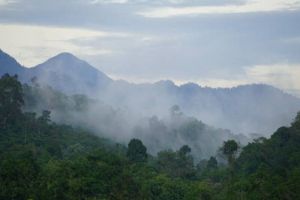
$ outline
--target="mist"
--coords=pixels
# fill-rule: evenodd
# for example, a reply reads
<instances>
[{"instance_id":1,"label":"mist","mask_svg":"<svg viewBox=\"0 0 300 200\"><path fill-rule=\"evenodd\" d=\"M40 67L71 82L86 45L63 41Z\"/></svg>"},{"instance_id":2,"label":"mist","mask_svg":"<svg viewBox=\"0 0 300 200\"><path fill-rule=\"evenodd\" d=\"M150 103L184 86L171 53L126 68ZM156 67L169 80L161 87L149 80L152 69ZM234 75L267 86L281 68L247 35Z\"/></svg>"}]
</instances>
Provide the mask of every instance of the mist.
<instances>
[{"instance_id":1,"label":"mist","mask_svg":"<svg viewBox=\"0 0 300 200\"><path fill-rule=\"evenodd\" d=\"M161 150L169 149L176 150L185 145L189 145L195 158L200 159L215 155L224 141L230 139L235 139L243 145L257 137L268 137L281 126L288 126L300 108L300 99L272 86L264 84L255 84L243 85L231 88L215 88L203 87L194 83L179 85L174 84L171 80L164 80L154 83L135 84L122 80L114 80L84 61L69 53L61 53L34 67L29 69L22 66L14 59L4 52L0 52L6 66L14 73L18 74L20 79L25 85L26 106L25 110L40 113L44 110L48 110L52 112L51 116L53 121L59 124L63 123L89 130L101 137L105 137L126 145L133 138L139 138L145 143L150 153L154 155Z\"/></svg>"},{"instance_id":2,"label":"mist","mask_svg":"<svg viewBox=\"0 0 300 200\"><path fill-rule=\"evenodd\" d=\"M125 145L133 138L141 139L146 146L150 154L155 155L160 151L168 149L175 151L184 145L189 145L192 150L192 154L196 161L217 155L219 149L225 140L235 139L242 147L255 138L263 136L268 137L273 129L279 128L278 124L284 125L290 122L291 113L296 112L295 106L299 105L298 99L270 86L260 85L245 86L229 89L218 89L204 88L191 84L178 87L170 81L163 81L153 84L133 84L123 81L114 81L105 88L94 93L92 97L77 94L67 95L48 86L41 85L37 82L25 87L26 110L40 113L44 110L50 110L52 120L57 123L63 123L89 130L100 137L108 138ZM281 99L288 97L295 101L289 101L289 105L283 105ZM279 108L272 112L275 105ZM264 101L268 101L269 108ZM287 95L283 98L280 94ZM262 132L269 129L270 132ZM194 93L191 97L189 93Z\"/></svg>"},{"instance_id":3,"label":"mist","mask_svg":"<svg viewBox=\"0 0 300 200\"><path fill-rule=\"evenodd\" d=\"M216 88L202 87L194 83L190 83L178 86L169 80L157 82L153 84L134 84L123 81L115 81L110 84L103 90L99 90L99 93L94 93L96 98L117 108L125 108L131 113L136 116L148 117L157 116L164 119L169 113L169 108L174 105L178 105L183 113L189 116L194 117L201 121L212 126L230 130L235 134L242 134L246 136L253 134L258 134L267 137L271 135L280 126L287 126L300 108L300 102L298 98L284 92L269 85L261 84L242 85L237 87L229 88Z\"/></svg>"}]
</instances>

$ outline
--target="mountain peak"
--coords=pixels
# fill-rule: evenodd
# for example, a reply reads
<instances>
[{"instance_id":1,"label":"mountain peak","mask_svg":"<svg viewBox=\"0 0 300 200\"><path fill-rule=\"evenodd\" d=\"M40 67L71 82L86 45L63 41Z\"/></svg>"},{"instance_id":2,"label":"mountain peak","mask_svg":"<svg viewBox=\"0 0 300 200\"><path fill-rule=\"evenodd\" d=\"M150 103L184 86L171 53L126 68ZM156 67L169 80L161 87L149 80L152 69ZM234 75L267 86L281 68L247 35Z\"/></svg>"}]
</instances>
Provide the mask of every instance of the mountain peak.
<instances>
[{"instance_id":1,"label":"mountain peak","mask_svg":"<svg viewBox=\"0 0 300 200\"><path fill-rule=\"evenodd\" d=\"M173 81L169 80L161 80L156 82L153 84L164 86L168 86L172 87L176 85L175 84Z\"/></svg>"},{"instance_id":2,"label":"mountain peak","mask_svg":"<svg viewBox=\"0 0 300 200\"><path fill-rule=\"evenodd\" d=\"M71 53L67 52L62 52L53 57L54 58L71 58L78 59L76 56Z\"/></svg>"},{"instance_id":3,"label":"mountain peak","mask_svg":"<svg viewBox=\"0 0 300 200\"><path fill-rule=\"evenodd\" d=\"M98 88L102 88L107 86L112 80L107 76L103 73L85 61L78 58L72 54L67 52L63 52L53 57L31 69L31 73L40 78L40 82L46 85L50 85L55 88L64 92L69 93L80 93L92 95L93 90L98 87ZM78 84L77 88L73 87Z\"/></svg>"},{"instance_id":4,"label":"mountain peak","mask_svg":"<svg viewBox=\"0 0 300 200\"><path fill-rule=\"evenodd\" d=\"M86 62L80 59L74 55L68 52L62 52L47 60L46 62L60 62L69 63L73 63L77 62L75 63L81 62L79 63L84 63Z\"/></svg>"},{"instance_id":5,"label":"mountain peak","mask_svg":"<svg viewBox=\"0 0 300 200\"><path fill-rule=\"evenodd\" d=\"M201 88L198 84L191 82L190 82L180 85L180 88L186 88L193 89L197 89Z\"/></svg>"},{"instance_id":6,"label":"mountain peak","mask_svg":"<svg viewBox=\"0 0 300 200\"><path fill-rule=\"evenodd\" d=\"M40 64L35 67L37 69L44 68L46 71L51 70L59 70L57 71L64 70L71 71L75 70L75 71L79 70L82 71L90 69L91 70L95 71L98 69L96 69L92 66L86 62L80 59L74 55L70 53L66 52L62 52L50 58L46 61L44 63Z\"/></svg>"},{"instance_id":7,"label":"mountain peak","mask_svg":"<svg viewBox=\"0 0 300 200\"><path fill-rule=\"evenodd\" d=\"M85 61L68 52L62 52L44 62L44 63L40 64L35 67L36 70L51 71L57 73L65 73L70 74L71 71L73 75L74 74L77 74L77 76L81 76L85 75L87 77L98 75L98 76L102 76L108 79L109 79L107 76L100 71Z\"/></svg>"}]
</instances>

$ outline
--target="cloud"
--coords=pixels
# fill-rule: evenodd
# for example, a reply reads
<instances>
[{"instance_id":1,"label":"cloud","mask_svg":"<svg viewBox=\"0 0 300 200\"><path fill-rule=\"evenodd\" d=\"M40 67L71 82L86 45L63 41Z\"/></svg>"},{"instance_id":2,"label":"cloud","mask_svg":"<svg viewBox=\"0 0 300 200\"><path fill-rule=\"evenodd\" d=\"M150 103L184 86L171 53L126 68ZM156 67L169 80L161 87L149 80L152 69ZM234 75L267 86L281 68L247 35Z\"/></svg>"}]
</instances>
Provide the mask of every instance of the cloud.
<instances>
[{"instance_id":1,"label":"cloud","mask_svg":"<svg viewBox=\"0 0 300 200\"><path fill-rule=\"evenodd\" d=\"M286 44L297 45L299 45L300 43L300 36L296 37L286 38L281 41Z\"/></svg>"},{"instance_id":2,"label":"cloud","mask_svg":"<svg viewBox=\"0 0 300 200\"><path fill-rule=\"evenodd\" d=\"M246 1L244 0L212 0L214 1L208 0L200 0L202 1L196 0L90 0L88 4L103 4L101 5L108 4L112 4L131 5L139 5L143 7L162 6L181 6L208 5L222 5L230 2L231 3L238 3Z\"/></svg>"},{"instance_id":3,"label":"cloud","mask_svg":"<svg viewBox=\"0 0 300 200\"><path fill-rule=\"evenodd\" d=\"M15 3L17 1L15 0L0 0L0 6L4 6L8 5L12 3Z\"/></svg>"},{"instance_id":4,"label":"cloud","mask_svg":"<svg viewBox=\"0 0 300 200\"><path fill-rule=\"evenodd\" d=\"M234 87L240 85L256 83L268 84L276 87L288 92L296 96L300 97L300 64L272 64L268 65L257 65L249 67L244 67L244 74L237 74L232 78L222 79L224 78L207 78L190 80L190 82L194 82L200 84L198 85L204 86L218 88ZM187 81L178 79L174 81L177 85L187 83Z\"/></svg>"},{"instance_id":5,"label":"cloud","mask_svg":"<svg viewBox=\"0 0 300 200\"><path fill-rule=\"evenodd\" d=\"M162 5L167 4L179 4L188 3L184 0L91 0L90 3L93 4L123 4L127 3L142 4L158 4ZM190 3L195 2L195 0L189 0Z\"/></svg>"},{"instance_id":6,"label":"cloud","mask_svg":"<svg viewBox=\"0 0 300 200\"><path fill-rule=\"evenodd\" d=\"M105 4L109 3L116 4L121 4L128 3L128 0L93 0L89 2L92 4L96 4L100 3Z\"/></svg>"},{"instance_id":7,"label":"cloud","mask_svg":"<svg viewBox=\"0 0 300 200\"><path fill-rule=\"evenodd\" d=\"M155 8L140 12L136 13L139 15L150 18L164 18L182 16L193 16L203 14L225 14L244 13L261 12L265 12L289 10L298 10L300 7L300 0L250 0L242 4L214 6L204 6L182 7L167 7Z\"/></svg>"},{"instance_id":8,"label":"cloud","mask_svg":"<svg viewBox=\"0 0 300 200\"><path fill-rule=\"evenodd\" d=\"M104 55L114 53L109 49L98 48L91 46L85 45L76 45L72 40L85 40L93 38L123 37L125 37L125 34L119 33L99 31L84 29L41 26L25 25L16 25L0 24L1 35L0 40L1 48L14 56L25 66L32 66L44 61L54 55L64 51L73 53L77 55Z\"/></svg>"},{"instance_id":9,"label":"cloud","mask_svg":"<svg viewBox=\"0 0 300 200\"><path fill-rule=\"evenodd\" d=\"M173 79L180 83L194 81L204 85L219 87L227 87L258 81L258 76L251 78L249 74L251 70L247 70L242 66L257 66L262 63L287 63L291 65L300 63L299 53L300 49L299 41L300 29L298 23L300 19L300 12L289 12L299 8L299 0L200 0L110 0L89 0L59 1L43 0L16 0L12 1L0 0L3 6L0 6L0 48L9 53L24 65L29 66L35 65L62 51L68 51L89 62L96 67L101 67L104 73L129 80L142 82L153 81L160 79ZM166 20L156 20L135 14L142 11L160 11L155 17L173 17ZM259 13L216 15L214 13L224 13L251 12ZM211 13L202 17L174 17L176 16L192 16L200 14L206 12ZM170 14L160 10L165 8L172 8ZM272 83L271 78L263 80L259 80ZM189 9L196 9L191 13ZM280 11L264 13L268 11Z\"/></svg>"},{"instance_id":10,"label":"cloud","mask_svg":"<svg viewBox=\"0 0 300 200\"><path fill-rule=\"evenodd\" d=\"M248 79L252 80L256 82L264 83L273 85L285 90L300 90L300 64L295 64L291 65L287 64L275 64L273 65L259 65L247 68L246 69L246 73L248 77Z\"/></svg>"}]
</instances>

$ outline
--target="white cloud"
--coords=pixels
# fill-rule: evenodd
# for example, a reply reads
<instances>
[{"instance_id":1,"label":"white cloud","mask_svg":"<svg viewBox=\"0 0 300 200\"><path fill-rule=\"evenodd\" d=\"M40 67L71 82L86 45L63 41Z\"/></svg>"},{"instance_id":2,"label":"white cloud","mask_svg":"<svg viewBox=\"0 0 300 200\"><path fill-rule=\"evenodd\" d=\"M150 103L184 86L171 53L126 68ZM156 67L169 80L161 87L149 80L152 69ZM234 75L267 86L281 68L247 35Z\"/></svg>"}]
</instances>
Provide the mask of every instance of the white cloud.
<instances>
[{"instance_id":1,"label":"white cloud","mask_svg":"<svg viewBox=\"0 0 300 200\"><path fill-rule=\"evenodd\" d=\"M258 65L250 67L245 67L244 69L245 75L237 75L231 79L226 79L208 78L197 80L190 80L188 81L197 83L202 86L205 86L217 88L219 87L223 88L230 87L234 87L240 85L256 83L260 83L267 84L274 86L295 95L296 96L300 97L300 64L275 64L271 65ZM176 80L175 82L178 84L182 84L188 82L183 80Z\"/></svg>"},{"instance_id":2,"label":"white cloud","mask_svg":"<svg viewBox=\"0 0 300 200\"><path fill-rule=\"evenodd\" d=\"M293 37L280 40L284 43L289 44L294 44L299 45L300 43L300 36L296 37Z\"/></svg>"},{"instance_id":3,"label":"white cloud","mask_svg":"<svg viewBox=\"0 0 300 200\"><path fill-rule=\"evenodd\" d=\"M105 49L89 46L81 46L76 44L71 40L82 39L116 37L125 37L127 34L119 33L115 33L74 28L66 28L42 26L22 25L16 25L0 24L0 40L1 48L13 56L25 66L32 66L44 61L50 57L61 52L70 52L79 55L101 55L114 53L109 49Z\"/></svg>"},{"instance_id":4,"label":"white cloud","mask_svg":"<svg viewBox=\"0 0 300 200\"><path fill-rule=\"evenodd\" d=\"M154 18L163 18L181 16L193 16L203 14L225 14L240 13L263 12L277 11L286 10L296 10L300 8L300 0L249 0L243 4L232 5L212 6L204 6L182 7L164 7L151 9L144 11L136 13L145 17Z\"/></svg>"},{"instance_id":5,"label":"white cloud","mask_svg":"<svg viewBox=\"0 0 300 200\"><path fill-rule=\"evenodd\" d=\"M90 3L93 4L123 4L128 3L141 4L145 4L152 5L150 4L158 5L173 4L180 5L178 4L190 3L198 0L189 0L189 2L188 2L185 0L90 0Z\"/></svg>"},{"instance_id":6,"label":"white cloud","mask_svg":"<svg viewBox=\"0 0 300 200\"><path fill-rule=\"evenodd\" d=\"M246 68L246 73L248 77L248 79L253 80L253 81L263 83L270 84L285 90L300 90L300 64L296 65L282 64L277 64L273 65L259 65L252 67Z\"/></svg>"},{"instance_id":7,"label":"white cloud","mask_svg":"<svg viewBox=\"0 0 300 200\"><path fill-rule=\"evenodd\" d=\"M0 0L0 6L5 6L9 4L14 3L17 1L15 0Z\"/></svg>"},{"instance_id":8,"label":"white cloud","mask_svg":"<svg viewBox=\"0 0 300 200\"><path fill-rule=\"evenodd\" d=\"M96 4L101 3L105 4L109 3L116 4L121 4L128 3L128 0L93 0L89 2L92 4Z\"/></svg>"}]
</instances>

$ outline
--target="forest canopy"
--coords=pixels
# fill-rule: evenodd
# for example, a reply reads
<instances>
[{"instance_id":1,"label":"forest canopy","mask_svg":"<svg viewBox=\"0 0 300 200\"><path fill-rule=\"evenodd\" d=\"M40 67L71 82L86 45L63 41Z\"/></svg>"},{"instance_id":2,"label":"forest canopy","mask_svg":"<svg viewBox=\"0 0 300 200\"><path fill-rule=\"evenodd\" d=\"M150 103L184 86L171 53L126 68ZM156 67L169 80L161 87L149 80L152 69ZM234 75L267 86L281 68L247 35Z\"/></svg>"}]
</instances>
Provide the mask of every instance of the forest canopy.
<instances>
[{"instance_id":1,"label":"forest canopy","mask_svg":"<svg viewBox=\"0 0 300 200\"><path fill-rule=\"evenodd\" d=\"M300 199L300 112L295 118L290 127L281 127L269 138L259 138L242 147L235 139L225 140L219 147L219 152L207 159L196 160L193 155L200 154L199 149L185 144L175 150L166 148L155 154L150 154L143 140L136 138L132 138L127 145L120 144L110 139L106 139L85 128L56 123L51 120L52 110L48 108L39 113L31 112L25 109L27 103L34 103L23 100L31 86L22 85L15 76L4 75L0 80L0 199L112 199L117 200L132 199L191 200L206 199ZM85 98L77 96L78 101L84 102ZM199 124L195 124L194 129L200 129ZM78 109L83 109L83 104L79 104ZM160 123L155 118L153 123Z\"/></svg>"}]
</instances>

